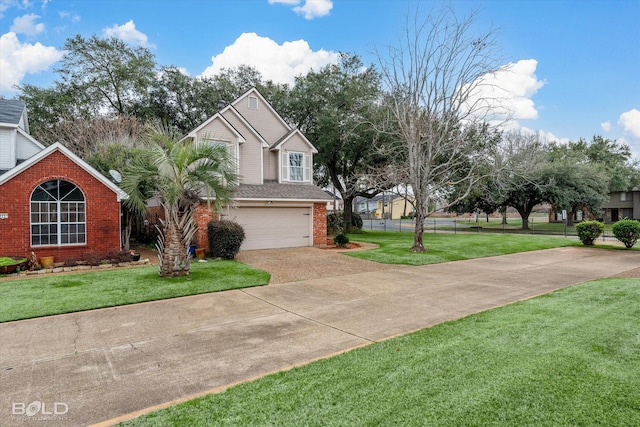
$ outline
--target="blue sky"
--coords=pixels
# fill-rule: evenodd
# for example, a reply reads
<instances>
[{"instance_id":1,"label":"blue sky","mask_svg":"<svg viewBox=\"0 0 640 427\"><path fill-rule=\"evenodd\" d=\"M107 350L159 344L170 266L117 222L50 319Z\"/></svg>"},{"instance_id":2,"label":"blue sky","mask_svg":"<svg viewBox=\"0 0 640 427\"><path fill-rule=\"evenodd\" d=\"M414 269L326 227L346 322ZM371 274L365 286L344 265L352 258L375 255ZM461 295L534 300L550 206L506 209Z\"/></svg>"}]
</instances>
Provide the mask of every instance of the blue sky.
<instances>
[{"instance_id":1,"label":"blue sky","mask_svg":"<svg viewBox=\"0 0 640 427\"><path fill-rule=\"evenodd\" d=\"M424 12L441 3L410 0L48 0L0 0L0 95L9 98L17 95L13 86L28 83L43 86L50 85L66 39L77 34L119 37L130 43L148 47L156 57L158 65L177 65L193 76L215 72L221 68L247 63L259 69L265 77L289 83L294 76L336 61L338 52L357 53L370 65L378 62L373 51L397 43L407 11L419 8ZM478 8L477 30L497 29L503 64L514 64L514 72L501 77L513 96L514 117L510 127L528 129L562 141L589 138L596 134L628 143L640 159L640 0L547 1L486 0L449 2L461 15Z\"/></svg>"}]
</instances>

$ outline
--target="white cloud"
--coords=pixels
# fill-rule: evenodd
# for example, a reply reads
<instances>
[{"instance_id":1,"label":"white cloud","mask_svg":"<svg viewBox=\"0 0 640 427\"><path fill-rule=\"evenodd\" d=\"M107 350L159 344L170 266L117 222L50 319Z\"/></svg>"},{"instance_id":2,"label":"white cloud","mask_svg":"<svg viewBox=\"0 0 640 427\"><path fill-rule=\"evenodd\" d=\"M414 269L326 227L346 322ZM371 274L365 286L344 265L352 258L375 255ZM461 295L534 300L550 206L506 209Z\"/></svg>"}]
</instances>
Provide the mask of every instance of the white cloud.
<instances>
[{"instance_id":1,"label":"white cloud","mask_svg":"<svg viewBox=\"0 0 640 427\"><path fill-rule=\"evenodd\" d=\"M107 37L114 37L120 39L125 42L138 45L145 47L154 47L148 43L148 37L143 33L136 29L135 24L132 19L126 23L120 26L116 25L104 29L103 34Z\"/></svg>"},{"instance_id":2,"label":"white cloud","mask_svg":"<svg viewBox=\"0 0 640 427\"><path fill-rule=\"evenodd\" d=\"M42 23L37 23L35 22L40 16L33 14L29 14L14 18L13 24L10 29L10 31L19 34L24 34L28 36L34 36L41 33L45 30L45 25Z\"/></svg>"},{"instance_id":3,"label":"white cloud","mask_svg":"<svg viewBox=\"0 0 640 427\"><path fill-rule=\"evenodd\" d=\"M81 18L78 14L72 13L68 11L60 11L58 14L61 18L70 20L71 22L75 23L80 22Z\"/></svg>"},{"instance_id":4,"label":"white cloud","mask_svg":"<svg viewBox=\"0 0 640 427\"><path fill-rule=\"evenodd\" d=\"M610 121L606 121L601 123L601 127L604 132L609 132L611 129L611 125Z\"/></svg>"},{"instance_id":5,"label":"white cloud","mask_svg":"<svg viewBox=\"0 0 640 427\"><path fill-rule=\"evenodd\" d=\"M632 109L632 110L622 113L619 118L618 123L623 129L625 133L629 133L635 138L640 139L640 112L636 109Z\"/></svg>"},{"instance_id":6,"label":"white cloud","mask_svg":"<svg viewBox=\"0 0 640 427\"><path fill-rule=\"evenodd\" d=\"M0 36L0 70L2 70L2 79L0 79L0 91L3 92L15 90L14 85L19 85L26 74L34 74L47 69L53 64L58 61L63 57L64 53L51 46L45 46L40 43L31 44L27 43L20 43L15 32L9 32Z\"/></svg>"},{"instance_id":7,"label":"white cloud","mask_svg":"<svg viewBox=\"0 0 640 427\"><path fill-rule=\"evenodd\" d=\"M292 10L298 14L303 15L305 19L309 20L328 15L333 7L333 0L305 0L304 4L300 5L301 1L299 0L269 0L269 4L283 4L293 6Z\"/></svg>"},{"instance_id":8,"label":"white cloud","mask_svg":"<svg viewBox=\"0 0 640 427\"><path fill-rule=\"evenodd\" d=\"M484 75L478 82L468 104L476 103L490 109L489 115L495 118L500 118L516 120L521 119L537 119L538 113L531 98L546 82L537 79L535 73L538 62L534 59L528 59L505 65L496 72Z\"/></svg>"},{"instance_id":9,"label":"white cloud","mask_svg":"<svg viewBox=\"0 0 640 427\"><path fill-rule=\"evenodd\" d=\"M293 84L296 76L307 74L312 69L318 70L328 64L337 63L339 59L339 54L334 52L324 50L312 51L305 39L289 42L285 42L281 45L267 37L262 37L254 33L242 33L232 45L226 47L222 53L212 57L212 64L203 71L202 76L215 75L224 68L228 69L241 65L249 65L261 72L264 79L280 83Z\"/></svg>"}]
</instances>

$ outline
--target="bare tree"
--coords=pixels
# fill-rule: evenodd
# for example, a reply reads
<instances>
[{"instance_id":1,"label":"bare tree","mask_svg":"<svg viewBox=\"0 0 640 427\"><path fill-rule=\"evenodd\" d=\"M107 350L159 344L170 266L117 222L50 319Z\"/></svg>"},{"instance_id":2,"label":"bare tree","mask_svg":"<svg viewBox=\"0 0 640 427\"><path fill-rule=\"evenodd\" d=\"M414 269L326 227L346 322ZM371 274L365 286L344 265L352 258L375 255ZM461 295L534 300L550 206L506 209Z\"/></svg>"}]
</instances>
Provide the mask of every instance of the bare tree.
<instances>
[{"instance_id":1,"label":"bare tree","mask_svg":"<svg viewBox=\"0 0 640 427\"><path fill-rule=\"evenodd\" d=\"M459 20L452 9L444 8L431 14L422 22L418 13L412 14L415 18L408 18L400 44L388 48L388 56L378 55L384 81L389 92L390 130L401 142L399 151L395 153L397 175L410 185L415 199L416 223L412 251L424 252L423 235L425 218L435 211L456 203L467 195L479 178L477 173L491 158L491 152L498 138L485 121L498 114L495 109L501 105L483 94L492 80L490 76L499 69L495 45L495 30L477 34L473 32L476 12ZM459 188L455 199L449 196Z\"/></svg>"}]
</instances>

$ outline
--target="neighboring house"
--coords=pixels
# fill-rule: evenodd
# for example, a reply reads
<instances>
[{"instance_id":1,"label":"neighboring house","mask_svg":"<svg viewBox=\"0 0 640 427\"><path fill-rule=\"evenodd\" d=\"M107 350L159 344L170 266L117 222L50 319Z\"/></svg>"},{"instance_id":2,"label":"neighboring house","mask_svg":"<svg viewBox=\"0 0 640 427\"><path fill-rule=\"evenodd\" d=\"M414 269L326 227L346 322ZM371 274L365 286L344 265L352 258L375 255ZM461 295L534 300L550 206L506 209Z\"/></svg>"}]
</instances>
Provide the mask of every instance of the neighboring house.
<instances>
[{"instance_id":1,"label":"neighboring house","mask_svg":"<svg viewBox=\"0 0 640 427\"><path fill-rule=\"evenodd\" d=\"M402 216L409 215L414 211L414 209L410 202L400 195L394 194L380 194L370 199L359 197L356 200L356 211L370 218L389 219L401 219Z\"/></svg>"},{"instance_id":2,"label":"neighboring house","mask_svg":"<svg viewBox=\"0 0 640 427\"><path fill-rule=\"evenodd\" d=\"M0 99L0 256L28 256L32 250L38 257L53 256L59 261L84 259L87 255L100 255L120 250L120 203L128 195L60 143L45 147L29 135L28 118L25 104L21 101Z\"/></svg>"},{"instance_id":3,"label":"neighboring house","mask_svg":"<svg viewBox=\"0 0 640 427\"><path fill-rule=\"evenodd\" d=\"M245 229L246 238L242 250L309 246L326 244L326 217L327 203L333 199L313 183L313 155L318 151L299 130L290 127L254 87L212 116L185 137L197 143L223 144L236 160L237 171L240 176L240 184L234 195L234 205L226 208L220 215L238 221ZM217 215L203 202L197 212L198 225L197 244L201 247L208 247L206 224Z\"/></svg>"},{"instance_id":4,"label":"neighboring house","mask_svg":"<svg viewBox=\"0 0 640 427\"><path fill-rule=\"evenodd\" d=\"M606 223L612 223L624 218L635 219L640 219L640 190L638 187L634 187L631 191L619 192L613 192L609 194L609 199L603 206L603 218Z\"/></svg>"},{"instance_id":5,"label":"neighboring house","mask_svg":"<svg viewBox=\"0 0 640 427\"><path fill-rule=\"evenodd\" d=\"M343 211L344 209L344 202L340 195L330 190L324 190L327 195L331 198L331 201L327 202L327 210L330 211Z\"/></svg>"}]
</instances>

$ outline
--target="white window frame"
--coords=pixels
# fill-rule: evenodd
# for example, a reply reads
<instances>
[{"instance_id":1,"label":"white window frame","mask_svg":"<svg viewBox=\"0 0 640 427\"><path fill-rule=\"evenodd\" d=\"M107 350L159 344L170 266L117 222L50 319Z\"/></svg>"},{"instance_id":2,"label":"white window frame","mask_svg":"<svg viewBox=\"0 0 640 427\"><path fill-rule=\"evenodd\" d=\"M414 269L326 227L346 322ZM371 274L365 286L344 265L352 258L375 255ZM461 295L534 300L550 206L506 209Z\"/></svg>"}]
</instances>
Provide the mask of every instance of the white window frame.
<instances>
[{"instance_id":1,"label":"white window frame","mask_svg":"<svg viewBox=\"0 0 640 427\"><path fill-rule=\"evenodd\" d=\"M293 151L287 151L282 153L282 165L281 180L283 181L301 183L306 182L310 182L311 171L310 168L311 158L309 154L303 152ZM302 168L302 179L293 179L292 171L292 167L298 168ZM302 164L299 166L292 166L291 161L292 155L298 156L302 156Z\"/></svg>"},{"instance_id":2,"label":"white window frame","mask_svg":"<svg viewBox=\"0 0 640 427\"><path fill-rule=\"evenodd\" d=\"M86 245L87 237L86 198L83 191L75 184L65 180L58 179L46 181L40 184L32 191L30 198L30 247L59 246L71 246ZM34 193L39 189L46 192L54 200L33 200ZM59 190L61 182L66 182L75 186L72 190L60 197ZM52 181L57 181L56 195L50 192L42 185ZM82 200L66 200L64 199L77 189L82 194ZM47 232L41 233L43 227L49 228ZM42 244L42 238L47 236L47 242ZM40 232L35 233L36 229Z\"/></svg>"}]
</instances>

